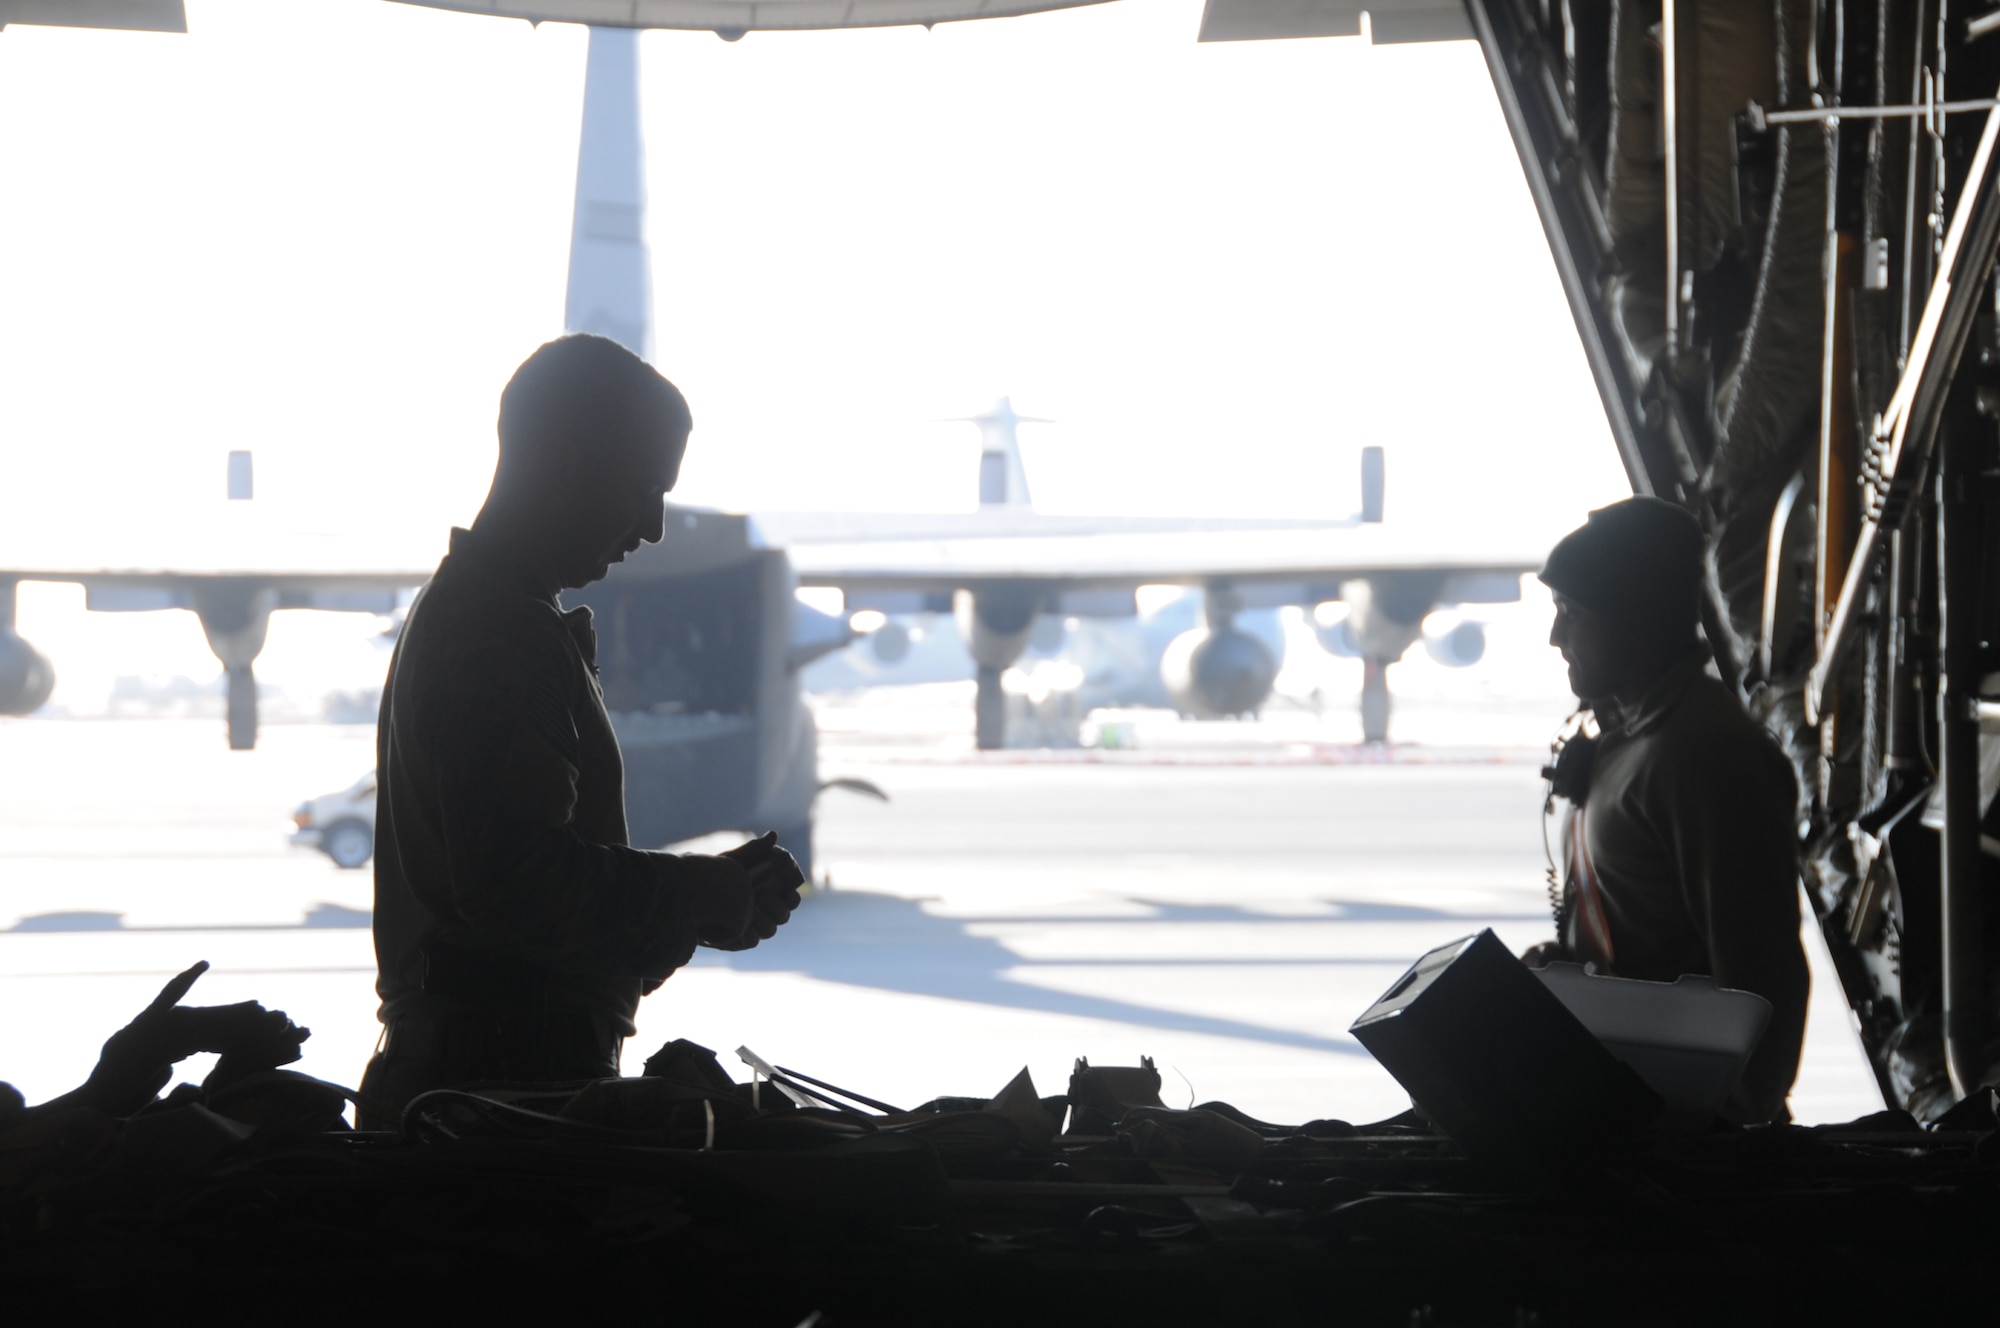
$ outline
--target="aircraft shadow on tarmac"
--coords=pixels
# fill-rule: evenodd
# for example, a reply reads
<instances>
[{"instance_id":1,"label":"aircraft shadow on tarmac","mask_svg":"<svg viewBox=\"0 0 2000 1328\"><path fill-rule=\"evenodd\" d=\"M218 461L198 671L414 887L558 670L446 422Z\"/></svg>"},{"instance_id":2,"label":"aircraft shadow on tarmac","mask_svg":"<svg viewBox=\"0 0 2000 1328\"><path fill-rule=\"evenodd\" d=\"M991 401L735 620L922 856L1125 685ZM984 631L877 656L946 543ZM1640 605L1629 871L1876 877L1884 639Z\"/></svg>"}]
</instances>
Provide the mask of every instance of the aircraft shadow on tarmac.
<instances>
[{"instance_id":1,"label":"aircraft shadow on tarmac","mask_svg":"<svg viewBox=\"0 0 2000 1328\"><path fill-rule=\"evenodd\" d=\"M125 925L123 913L103 911L72 911L41 914L21 918L8 932L22 934L93 932L210 932L368 929L372 927L372 912L322 902L310 909L298 923Z\"/></svg>"},{"instance_id":2,"label":"aircraft shadow on tarmac","mask_svg":"<svg viewBox=\"0 0 2000 1328\"><path fill-rule=\"evenodd\" d=\"M1025 960L996 938L973 934L975 926L1109 924L1140 927L1195 923L1246 923L1269 926L1387 923L1455 924L1469 930L1499 920L1525 920L1546 915L1459 913L1430 908L1369 902L1324 901L1335 913L1307 918L1254 912L1232 905L1193 905L1135 899L1150 915L1076 913L1049 915L941 916L926 911L923 900L862 891L839 891L819 895L797 913L776 944L744 952L699 951L693 965L749 972L786 972L843 985L1266 1043L1341 1055L1365 1056L1358 1043L1345 1039L1043 987L1012 976L1021 969L1141 967L1302 967L1354 965L1394 969L1400 961L1394 956L1281 958L1214 956L1117 956ZM294 924L127 926L119 913L78 911L25 917L9 930L15 933L272 931L369 928L370 912L321 903Z\"/></svg>"},{"instance_id":3,"label":"aircraft shadow on tarmac","mask_svg":"<svg viewBox=\"0 0 2000 1328\"><path fill-rule=\"evenodd\" d=\"M1154 910L1150 916L1106 914L939 916L926 911L921 900L859 891L840 891L815 898L787 925L783 944L740 953L700 952L695 963L743 971L792 972L819 980L896 992L1287 1046L1317 1052L1365 1057L1366 1053L1352 1040L1043 987L1011 976L1013 970L1070 967L1252 967L1364 965L1394 970L1402 960L1391 957L1264 958L1246 957L1088 957L1051 960L1022 958L997 939L973 934L972 927L984 924L1064 925L1086 923L1139 926L1216 921L1295 928L1302 918L1253 912L1229 905L1190 905L1133 900ZM1329 901L1338 913L1304 920L1316 923L1373 922L1455 923L1471 930L1497 918L1409 906Z\"/></svg>"}]
</instances>

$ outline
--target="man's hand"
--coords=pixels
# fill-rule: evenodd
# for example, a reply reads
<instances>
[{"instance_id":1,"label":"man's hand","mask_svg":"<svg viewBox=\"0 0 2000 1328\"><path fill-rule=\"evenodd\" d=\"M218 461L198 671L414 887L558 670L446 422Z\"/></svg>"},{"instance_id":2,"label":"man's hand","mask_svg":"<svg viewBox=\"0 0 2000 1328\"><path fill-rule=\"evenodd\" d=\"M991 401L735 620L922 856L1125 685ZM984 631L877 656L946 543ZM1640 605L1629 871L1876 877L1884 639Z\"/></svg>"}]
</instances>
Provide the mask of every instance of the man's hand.
<instances>
[{"instance_id":1,"label":"man's hand","mask_svg":"<svg viewBox=\"0 0 2000 1328\"><path fill-rule=\"evenodd\" d=\"M737 861L751 873L753 885L796 893L806 880L793 855L776 844L777 832L770 831L720 855Z\"/></svg>"},{"instance_id":2,"label":"man's hand","mask_svg":"<svg viewBox=\"0 0 2000 1328\"><path fill-rule=\"evenodd\" d=\"M776 832L769 832L721 855L743 867L748 879L740 910L741 923L730 929L733 918L702 933L702 942L712 948L731 951L746 950L771 937L787 921L800 902L799 889L806 881L792 854L776 845Z\"/></svg>"},{"instance_id":3,"label":"man's hand","mask_svg":"<svg viewBox=\"0 0 2000 1328\"><path fill-rule=\"evenodd\" d=\"M1552 963L1561 961L1563 957L1560 942L1556 941L1544 941L1530 947L1521 954L1521 961L1530 968L1543 968Z\"/></svg>"},{"instance_id":4,"label":"man's hand","mask_svg":"<svg viewBox=\"0 0 2000 1328\"><path fill-rule=\"evenodd\" d=\"M213 1077L217 1082L255 1070L272 1068L300 1059L300 1044L311 1032L294 1026L283 1012L267 1010L255 1001L215 1007L187 1007L178 1004L209 965L202 961L170 980L148 1008L105 1042L100 1059L85 1085L66 1097L114 1115L128 1115L147 1105L170 1078L173 1064L201 1051L222 1053Z\"/></svg>"}]
</instances>

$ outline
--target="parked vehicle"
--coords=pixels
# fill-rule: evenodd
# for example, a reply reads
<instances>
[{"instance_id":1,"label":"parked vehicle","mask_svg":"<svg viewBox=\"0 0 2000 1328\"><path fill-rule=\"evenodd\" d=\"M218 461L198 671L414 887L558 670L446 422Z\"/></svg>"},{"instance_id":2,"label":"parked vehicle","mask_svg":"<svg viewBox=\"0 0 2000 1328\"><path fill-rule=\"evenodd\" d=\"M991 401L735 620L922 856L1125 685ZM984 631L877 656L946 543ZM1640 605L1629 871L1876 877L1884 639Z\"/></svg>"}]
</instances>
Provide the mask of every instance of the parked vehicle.
<instances>
[{"instance_id":1,"label":"parked vehicle","mask_svg":"<svg viewBox=\"0 0 2000 1328\"><path fill-rule=\"evenodd\" d=\"M358 870L370 861L374 851L377 780L376 773L372 770L350 787L302 803L291 817L296 828L289 841L295 846L315 848L325 853L342 869Z\"/></svg>"}]
</instances>

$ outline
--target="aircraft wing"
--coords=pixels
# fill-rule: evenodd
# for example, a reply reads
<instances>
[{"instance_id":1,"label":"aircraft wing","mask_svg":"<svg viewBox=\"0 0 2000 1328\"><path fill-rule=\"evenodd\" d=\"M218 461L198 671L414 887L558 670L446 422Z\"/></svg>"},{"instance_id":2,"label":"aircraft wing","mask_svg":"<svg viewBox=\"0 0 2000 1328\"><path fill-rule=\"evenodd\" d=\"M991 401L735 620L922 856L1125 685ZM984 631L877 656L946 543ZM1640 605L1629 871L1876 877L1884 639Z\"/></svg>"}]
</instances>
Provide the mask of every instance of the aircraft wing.
<instances>
[{"instance_id":1,"label":"aircraft wing","mask_svg":"<svg viewBox=\"0 0 2000 1328\"><path fill-rule=\"evenodd\" d=\"M1059 591L1120 590L1146 584L1230 584L1296 592L1269 596L1275 603L1339 599L1343 582L1392 574L1430 574L1460 583L1439 597L1461 603L1517 598L1516 578L1541 566L1540 551L1461 542L1440 531L1353 522L1190 521L1053 517L983 522L975 515L958 518L901 518L902 530L884 528L879 517L868 520L867 533L844 531L835 518L756 518L766 541L786 547L801 583L859 591L941 592L1001 583L1028 583Z\"/></svg>"},{"instance_id":2,"label":"aircraft wing","mask_svg":"<svg viewBox=\"0 0 2000 1328\"><path fill-rule=\"evenodd\" d=\"M253 669L274 611L297 609L393 614L401 592L427 582L433 570L420 548L384 552L380 540L302 530L278 513L265 515L237 512L190 520L163 539L124 535L117 529L68 530L36 540L36 557L22 558L19 550L0 549L0 714L29 714L48 700L54 688L55 666L15 632L17 582L36 581L81 584L88 610L99 612L185 610L195 613L227 677L229 742L236 750L254 747L258 722L257 689Z\"/></svg>"},{"instance_id":3,"label":"aircraft wing","mask_svg":"<svg viewBox=\"0 0 2000 1328\"><path fill-rule=\"evenodd\" d=\"M202 611L215 597L250 590L271 592L270 608L389 613L396 609L398 592L421 585L431 574L429 570L316 572L296 570L190 570L115 568L0 568L0 584L22 581L78 583L84 587L87 609L100 612L147 611L180 608Z\"/></svg>"},{"instance_id":4,"label":"aircraft wing","mask_svg":"<svg viewBox=\"0 0 2000 1328\"><path fill-rule=\"evenodd\" d=\"M394 592L426 582L443 552L442 540L383 538L383 533L313 529L288 512L248 510L199 511L171 533L72 528L38 533L30 548L0 548L0 583L16 581L68 582L84 585L92 609L196 607L172 597L231 585L273 590L286 601L278 607L338 607L307 599L335 595L369 595L393 608Z\"/></svg>"},{"instance_id":5,"label":"aircraft wing","mask_svg":"<svg viewBox=\"0 0 2000 1328\"><path fill-rule=\"evenodd\" d=\"M845 519L833 516L753 517L763 542L785 548L801 585L840 588L848 611L957 611L976 670L975 740L982 750L1004 746L1007 708L1001 676L1024 650L1036 615L1118 618L1137 614L1137 587L1154 584L1199 584L1207 592L1199 641L1177 654L1179 639L1157 658L1160 681L1183 714L1220 715L1253 712L1270 693L1279 666L1267 647L1244 636L1232 622L1237 610L1345 601L1344 617L1318 625L1337 636L1327 649L1363 658L1362 731L1368 741L1386 741L1389 710L1386 670L1424 634L1426 620L1437 607L1519 601L1521 575L1541 566L1541 550L1474 542L1440 522L1386 523L1378 519L1312 522L1049 517L1018 504L952 516ZM1484 651L1479 624L1463 623L1442 646L1457 664L1470 664Z\"/></svg>"},{"instance_id":6,"label":"aircraft wing","mask_svg":"<svg viewBox=\"0 0 2000 1328\"><path fill-rule=\"evenodd\" d=\"M396 606L398 591L417 587L430 578L431 569L391 567L324 570L301 566L259 563L239 566L159 567L109 564L0 566L0 585L22 581L73 583L84 586L87 608L99 612L140 611L181 608L200 611L217 596L250 591L270 592L270 608L390 613Z\"/></svg>"}]
</instances>

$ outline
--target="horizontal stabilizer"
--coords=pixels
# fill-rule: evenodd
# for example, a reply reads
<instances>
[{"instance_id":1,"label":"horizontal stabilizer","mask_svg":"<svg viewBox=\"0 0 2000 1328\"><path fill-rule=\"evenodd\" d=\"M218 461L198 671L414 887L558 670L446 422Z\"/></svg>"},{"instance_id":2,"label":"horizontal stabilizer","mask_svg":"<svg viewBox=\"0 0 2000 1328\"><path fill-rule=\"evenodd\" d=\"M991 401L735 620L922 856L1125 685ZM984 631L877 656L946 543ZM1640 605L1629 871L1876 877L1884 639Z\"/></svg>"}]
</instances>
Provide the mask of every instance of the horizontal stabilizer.
<instances>
[{"instance_id":1,"label":"horizontal stabilizer","mask_svg":"<svg viewBox=\"0 0 2000 1328\"><path fill-rule=\"evenodd\" d=\"M781 0L649 0L643 5L592 0L400 0L435 8L519 18L535 22L569 22L589 25L711 31L730 40L758 30L816 30L917 25L1016 16L1097 4L1105 0Z\"/></svg>"},{"instance_id":2,"label":"horizontal stabilizer","mask_svg":"<svg viewBox=\"0 0 2000 1328\"><path fill-rule=\"evenodd\" d=\"M1457 0L1206 0L1198 41L1208 42L1354 36L1362 35L1362 15L1366 13L1371 43L1380 45L1473 38L1474 34L1463 7Z\"/></svg>"},{"instance_id":3,"label":"horizontal stabilizer","mask_svg":"<svg viewBox=\"0 0 2000 1328\"><path fill-rule=\"evenodd\" d=\"M179 33L187 32L184 0L0 0L0 28L12 24Z\"/></svg>"}]
</instances>

